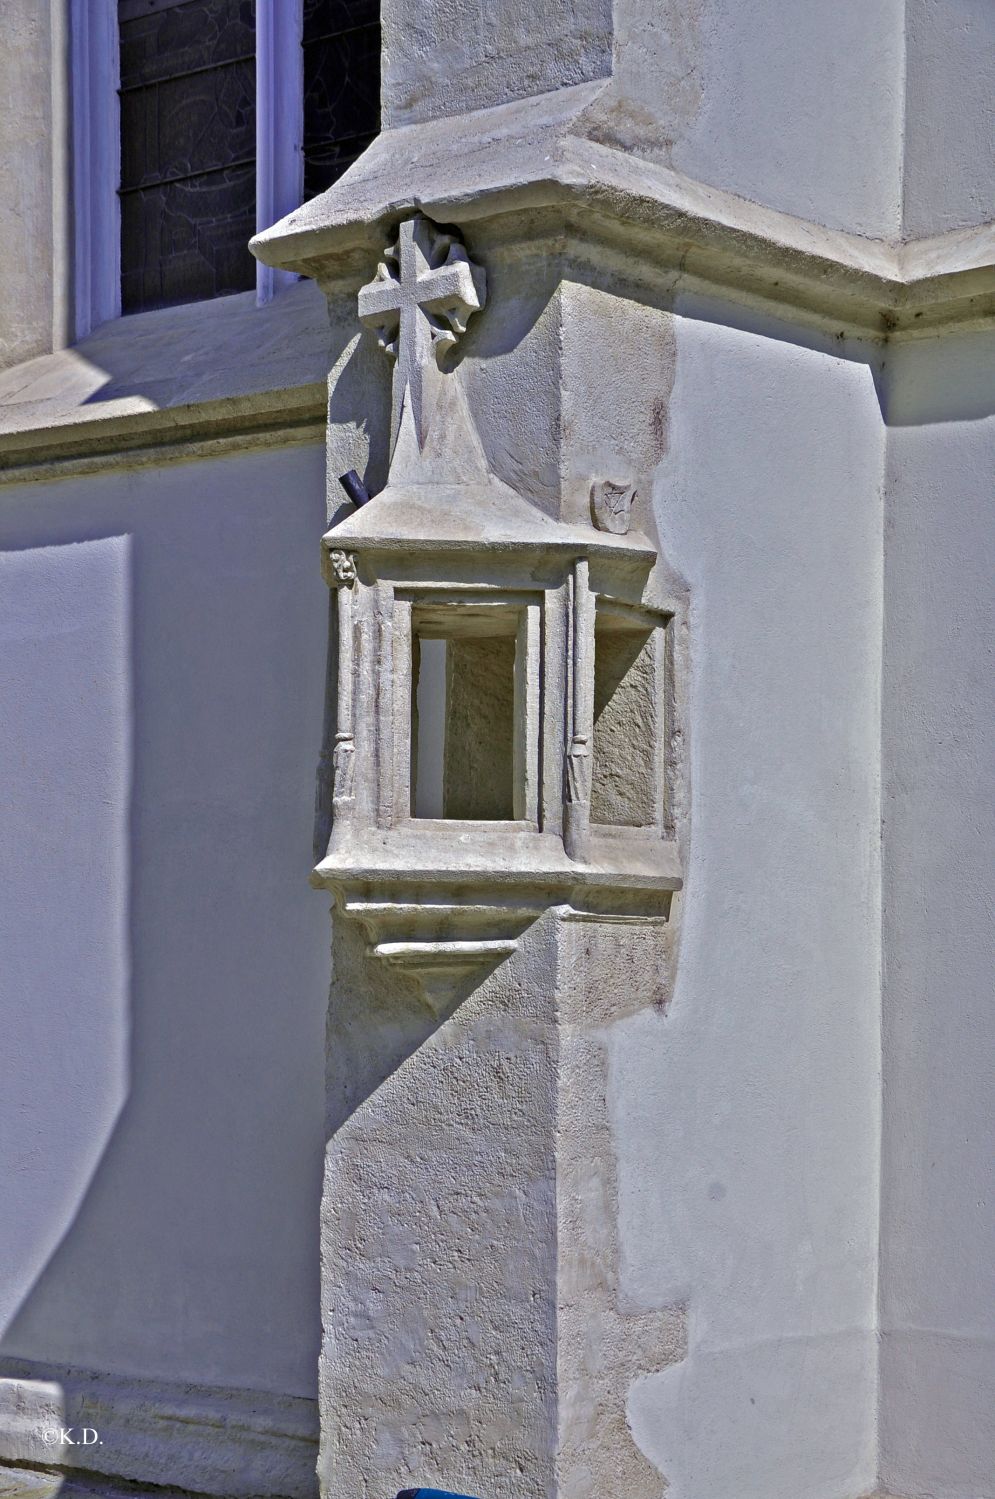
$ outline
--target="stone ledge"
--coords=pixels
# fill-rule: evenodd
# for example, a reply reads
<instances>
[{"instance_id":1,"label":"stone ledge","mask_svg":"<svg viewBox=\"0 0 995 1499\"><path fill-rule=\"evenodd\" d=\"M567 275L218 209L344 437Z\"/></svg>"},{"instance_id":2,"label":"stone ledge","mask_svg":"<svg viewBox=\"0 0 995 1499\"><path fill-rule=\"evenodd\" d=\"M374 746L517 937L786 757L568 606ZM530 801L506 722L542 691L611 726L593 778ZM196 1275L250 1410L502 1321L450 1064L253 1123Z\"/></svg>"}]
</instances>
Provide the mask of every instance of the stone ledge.
<instances>
[{"instance_id":1,"label":"stone ledge","mask_svg":"<svg viewBox=\"0 0 995 1499\"><path fill-rule=\"evenodd\" d=\"M0 1499L189 1499L190 1492L156 1484L119 1481L84 1470L69 1471L62 1469L33 1466L8 1466L0 1464Z\"/></svg>"},{"instance_id":2,"label":"stone ledge","mask_svg":"<svg viewBox=\"0 0 995 1499\"><path fill-rule=\"evenodd\" d=\"M119 463L130 467L159 464L172 458L190 460L279 443L323 442L326 417L326 387L324 383L161 409L124 401L112 403L98 413L80 409L70 414L26 413L25 425L0 432L0 484L45 480L104 469Z\"/></svg>"},{"instance_id":3,"label":"stone ledge","mask_svg":"<svg viewBox=\"0 0 995 1499\"><path fill-rule=\"evenodd\" d=\"M696 181L665 167L583 137L583 114L601 85L578 85L554 94L384 132L336 185L251 241L251 249L262 262L323 279L360 248L369 256L382 253L384 236L396 219L419 210L441 223L473 224L519 214L527 236L538 212L558 213L566 231L581 238L620 240L640 260L678 271L729 294L758 295L779 306L803 310L877 335L989 318L995 313L995 225L956 231L928 240L897 244L826 228Z\"/></svg>"},{"instance_id":4,"label":"stone ledge","mask_svg":"<svg viewBox=\"0 0 995 1499\"><path fill-rule=\"evenodd\" d=\"M329 358L326 307L318 288L303 282L284 291L271 303L258 308L252 293L115 319L75 347L31 360L0 373L0 482L43 479L122 461L135 464L278 441L323 440Z\"/></svg>"},{"instance_id":5,"label":"stone ledge","mask_svg":"<svg viewBox=\"0 0 995 1499\"><path fill-rule=\"evenodd\" d=\"M63 1474L78 1468L117 1480L239 1499L317 1499L317 1400L259 1392L129 1378L83 1370L7 1360L0 1364L0 1463L27 1465L28 1470L56 1465ZM100 1443L59 1450L44 1439L47 1431L65 1426L90 1427L100 1433Z\"/></svg>"}]
</instances>

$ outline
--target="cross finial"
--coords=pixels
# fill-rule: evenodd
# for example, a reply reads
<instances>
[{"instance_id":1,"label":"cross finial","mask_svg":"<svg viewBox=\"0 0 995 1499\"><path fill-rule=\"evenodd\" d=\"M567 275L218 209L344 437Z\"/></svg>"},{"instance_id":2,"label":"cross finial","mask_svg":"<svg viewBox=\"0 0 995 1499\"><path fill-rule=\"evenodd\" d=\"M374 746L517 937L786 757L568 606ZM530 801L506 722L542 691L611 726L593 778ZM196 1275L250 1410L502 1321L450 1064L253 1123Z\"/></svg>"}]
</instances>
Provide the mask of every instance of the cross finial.
<instances>
[{"instance_id":1,"label":"cross finial","mask_svg":"<svg viewBox=\"0 0 995 1499\"><path fill-rule=\"evenodd\" d=\"M427 417L425 394L426 377L435 361L458 341L471 314L483 306L485 299L485 272L469 260L465 248L453 234L441 231L421 214L400 224L397 242L388 248L373 281L360 289L358 303L360 321L377 331L382 347L396 361L394 374L391 452L398 434L402 404L407 400L419 444L424 442Z\"/></svg>"}]
</instances>

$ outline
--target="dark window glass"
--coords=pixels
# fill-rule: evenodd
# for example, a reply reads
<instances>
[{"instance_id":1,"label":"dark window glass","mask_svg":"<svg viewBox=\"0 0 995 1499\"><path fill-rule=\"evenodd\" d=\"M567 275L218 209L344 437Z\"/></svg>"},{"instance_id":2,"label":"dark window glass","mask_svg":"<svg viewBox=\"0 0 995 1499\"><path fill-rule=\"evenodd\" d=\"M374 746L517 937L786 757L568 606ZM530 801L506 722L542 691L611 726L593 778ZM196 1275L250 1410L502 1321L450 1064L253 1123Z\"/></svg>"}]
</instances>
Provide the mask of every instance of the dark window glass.
<instances>
[{"instance_id":1,"label":"dark window glass","mask_svg":"<svg viewBox=\"0 0 995 1499\"><path fill-rule=\"evenodd\" d=\"M304 200L312 198L330 186L376 137L380 122L380 25L379 0L303 0L304 102Z\"/></svg>"},{"instance_id":2,"label":"dark window glass","mask_svg":"<svg viewBox=\"0 0 995 1499\"><path fill-rule=\"evenodd\" d=\"M122 308L131 312L251 289L255 283L255 263L246 246L255 228L255 0L119 0L121 130Z\"/></svg>"}]
</instances>

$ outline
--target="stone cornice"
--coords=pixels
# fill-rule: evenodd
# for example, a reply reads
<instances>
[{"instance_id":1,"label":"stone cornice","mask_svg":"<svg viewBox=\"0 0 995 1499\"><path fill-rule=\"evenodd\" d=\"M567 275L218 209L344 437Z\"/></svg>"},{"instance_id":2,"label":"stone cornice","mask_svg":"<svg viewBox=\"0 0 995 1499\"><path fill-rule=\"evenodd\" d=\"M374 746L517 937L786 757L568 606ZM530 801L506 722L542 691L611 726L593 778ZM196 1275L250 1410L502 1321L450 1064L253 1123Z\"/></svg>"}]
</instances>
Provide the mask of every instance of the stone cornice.
<instances>
[{"instance_id":1,"label":"stone cornice","mask_svg":"<svg viewBox=\"0 0 995 1499\"><path fill-rule=\"evenodd\" d=\"M956 231L932 239L895 244L824 227L689 179L666 167L588 140L576 132L597 86L581 85L552 95L385 132L334 187L251 241L259 260L323 280L339 275L358 251L378 255L386 230L399 218L420 209L438 222L472 226L499 219L519 219L523 236L535 229L536 217L556 217L571 236L621 244L631 256L737 299L746 296L879 336L989 319L995 312L995 225Z\"/></svg>"},{"instance_id":2,"label":"stone cornice","mask_svg":"<svg viewBox=\"0 0 995 1499\"><path fill-rule=\"evenodd\" d=\"M609 252L635 276L662 278L670 293L706 292L877 339L989 322L995 311L995 226L987 225L899 245L825 228L688 179L662 166L590 141L580 134L583 112L602 87L596 84L384 133L337 185L252 241L258 258L355 291L381 254L388 230L417 209L492 239L566 245L578 255ZM74 348L38 358L0 373L0 484L201 457L256 446L321 440L325 421L325 378L330 361L325 309L317 287L300 284L261 308L249 294L113 320Z\"/></svg>"}]
</instances>

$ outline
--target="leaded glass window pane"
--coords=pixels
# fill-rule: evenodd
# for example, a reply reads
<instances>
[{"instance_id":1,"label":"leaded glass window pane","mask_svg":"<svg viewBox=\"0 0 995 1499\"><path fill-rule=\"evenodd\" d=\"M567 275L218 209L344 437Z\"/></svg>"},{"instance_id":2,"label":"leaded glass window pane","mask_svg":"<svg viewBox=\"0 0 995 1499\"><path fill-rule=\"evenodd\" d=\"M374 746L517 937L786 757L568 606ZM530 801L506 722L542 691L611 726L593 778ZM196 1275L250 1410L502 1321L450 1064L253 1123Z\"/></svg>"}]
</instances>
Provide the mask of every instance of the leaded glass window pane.
<instances>
[{"instance_id":1,"label":"leaded glass window pane","mask_svg":"<svg viewBox=\"0 0 995 1499\"><path fill-rule=\"evenodd\" d=\"M379 0L303 0L304 100L304 199L312 198L330 186L376 137L380 123L380 25Z\"/></svg>"},{"instance_id":2,"label":"leaded glass window pane","mask_svg":"<svg viewBox=\"0 0 995 1499\"><path fill-rule=\"evenodd\" d=\"M255 228L255 0L119 0L121 67L121 128L122 308L130 312L250 289L255 285L255 263L246 246Z\"/></svg>"}]
</instances>

